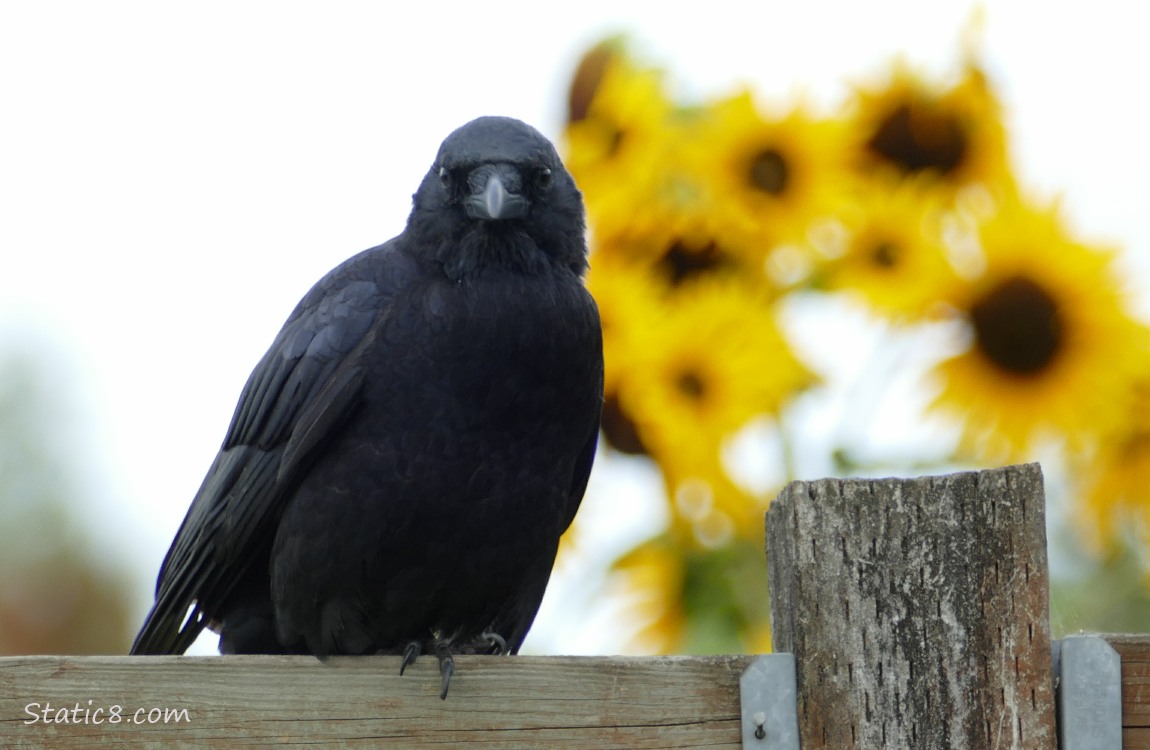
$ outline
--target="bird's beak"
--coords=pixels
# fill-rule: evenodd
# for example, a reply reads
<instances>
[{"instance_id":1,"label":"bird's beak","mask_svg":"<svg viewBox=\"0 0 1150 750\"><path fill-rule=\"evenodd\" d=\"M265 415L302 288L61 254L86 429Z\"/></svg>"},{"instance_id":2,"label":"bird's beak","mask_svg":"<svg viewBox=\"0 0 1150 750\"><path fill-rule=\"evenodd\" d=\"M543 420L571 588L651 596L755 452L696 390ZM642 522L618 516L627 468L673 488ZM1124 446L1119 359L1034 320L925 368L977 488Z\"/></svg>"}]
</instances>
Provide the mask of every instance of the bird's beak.
<instances>
[{"instance_id":1,"label":"bird's beak","mask_svg":"<svg viewBox=\"0 0 1150 750\"><path fill-rule=\"evenodd\" d=\"M498 174L492 174L488 180L482 194L483 207L487 216L492 219L499 219L508 205L510 196L507 190Z\"/></svg>"},{"instance_id":2,"label":"bird's beak","mask_svg":"<svg viewBox=\"0 0 1150 750\"><path fill-rule=\"evenodd\" d=\"M519 190L521 182L517 169L500 165L496 168L482 167L473 172L469 180L472 190L465 202L467 212L472 218L491 221L514 219L521 218L526 215L529 207L529 201Z\"/></svg>"}]
</instances>

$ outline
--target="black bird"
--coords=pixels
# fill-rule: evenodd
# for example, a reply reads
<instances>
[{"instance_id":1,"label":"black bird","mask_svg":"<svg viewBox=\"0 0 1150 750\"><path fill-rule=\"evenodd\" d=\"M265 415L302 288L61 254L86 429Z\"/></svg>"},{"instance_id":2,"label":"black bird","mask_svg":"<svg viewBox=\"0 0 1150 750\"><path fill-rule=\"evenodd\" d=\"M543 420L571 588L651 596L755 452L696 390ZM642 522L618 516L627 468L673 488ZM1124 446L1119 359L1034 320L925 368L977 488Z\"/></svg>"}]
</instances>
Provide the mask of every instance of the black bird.
<instances>
[{"instance_id":1,"label":"black bird","mask_svg":"<svg viewBox=\"0 0 1150 750\"><path fill-rule=\"evenodd\" d=\"M341 264L317 283L300 302L246 383L227 434L161 566L155 602L131 649L133 654L182 654L206 626L219 633L222 653L404 654L403 668L422 652L439 656L445 697L453 669L452 652L518 652L543 597L561 536L579 508L594 458L602 399L602 343L597 307L581 281L587 265L582 197L548 139L514 118L482 117L449 134L416 194L404 233Z\"/></svg>"}]
</instances>

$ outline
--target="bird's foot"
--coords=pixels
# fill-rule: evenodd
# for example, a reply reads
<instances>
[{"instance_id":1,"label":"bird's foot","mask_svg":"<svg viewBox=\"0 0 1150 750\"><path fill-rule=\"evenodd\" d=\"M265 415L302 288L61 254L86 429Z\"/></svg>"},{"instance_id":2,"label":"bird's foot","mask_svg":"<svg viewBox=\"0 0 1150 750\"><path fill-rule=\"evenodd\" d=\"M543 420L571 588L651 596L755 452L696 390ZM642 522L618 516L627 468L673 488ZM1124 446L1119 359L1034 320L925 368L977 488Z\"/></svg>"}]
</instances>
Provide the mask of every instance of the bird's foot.
<instances>
[{"instance_id":1,"label":"bird's foot","mask_svg":"<svg viewBox=\"0 0 1150 750\"><path fill-rule=\"evenodd\" d=\"M454 662L449 641L445 640L437 639L434 644L434 648L442 677L442 683L440 695L441 700L446 699L449 690L450 682L454 672Z\"/></svg>"},{"instance_id":2,"label":"bird's foot","mask_svg":"<svg viewBox=\"0 0 1150 750\"><path fill-rule=\"evenodd\" d=\"M488 644L487 653L495 655L499 655L507 653L507 644L506 639L496 632L488 632L481 633L481 638Z\"/></svg>"},{"instance_id":3,"label":"bird's foot","mask_svg":"<svg viewBox=\"0 0 1150 750\"><path fill-rule=\"evenodd\" d=\"M414 640L408 643L404 650L400 670L400 675L403 675L407 667L414 663L416 659L422 652L422 642Z\"/></svg>"}]
</instances>

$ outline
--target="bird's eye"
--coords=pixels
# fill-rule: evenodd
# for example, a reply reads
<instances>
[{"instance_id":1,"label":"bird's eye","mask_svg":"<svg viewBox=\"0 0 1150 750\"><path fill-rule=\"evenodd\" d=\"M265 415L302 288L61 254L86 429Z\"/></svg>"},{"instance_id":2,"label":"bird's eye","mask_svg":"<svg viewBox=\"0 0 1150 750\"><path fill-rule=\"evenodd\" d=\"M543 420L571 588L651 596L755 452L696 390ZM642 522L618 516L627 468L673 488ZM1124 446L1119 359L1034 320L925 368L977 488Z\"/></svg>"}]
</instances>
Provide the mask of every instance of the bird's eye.
<instances>
[{"instance_id":1,"label":"bird's eye","mask_svg":"<svg viewBox=\"0 0 1150 750\"><path fill-rule=\"evenodd\" d=\"M551 187L553 180L553 176L552 171L548 168L543 168L536 173L535 181L538 188L545 191Z\"/></svg>"},{"instance_id":2,"label":"bird's eye","mask_svg":"<svg viewBox=\"0 0 1150 750\"><path fill-rule=\"evenodd\" d=\"M445 167L441 167L438 173L440 181L444 188L450 189L452 182L452 176L449 170Z\"/></svg>"}]
</instances>

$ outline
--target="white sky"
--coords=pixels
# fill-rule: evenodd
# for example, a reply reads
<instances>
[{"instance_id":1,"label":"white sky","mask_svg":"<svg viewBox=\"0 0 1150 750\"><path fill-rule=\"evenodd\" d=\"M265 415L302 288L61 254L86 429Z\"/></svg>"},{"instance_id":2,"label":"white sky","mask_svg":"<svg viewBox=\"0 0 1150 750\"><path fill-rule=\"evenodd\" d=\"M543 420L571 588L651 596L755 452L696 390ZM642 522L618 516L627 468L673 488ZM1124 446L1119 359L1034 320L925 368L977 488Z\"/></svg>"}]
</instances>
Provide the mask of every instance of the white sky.
<instances>
[{"instance_id":1,"label":"white sky","mask_svg":"<svg viewBox=\"0 0 1150 750\"><path fill-rule=\"evenodd\" d=\"M43 341L68 364L76 391L60 397L77 403L93 453L89 467L107 540L150 580L224 433L240 387L297 300L330 266L401 231L412 193L448 131L480 114L506 114L527 120L553 136L559 132L567 78L582 49L608 32L629 31L653 61L665 63L690 93L718 93L745 80L769 99L805 91L824 103L838 100L848 81L867 79L897 52L935 72L953 69L973 3L904 1L710 2L676 11L667 4L583 0L569 3L13 2L0 3L0 352L18 339ZM1068 212L1086 236L1122 243L1144 269L1150 226L1144 220L1150 159L1150 115L1143 101L1150 49L1144 42L1145 19L1135 3L1107 0L1088 3L987 2L985 60L1006 101L1018 171L1032 187L1065 195ZM595 651L602 643L560 623L550 600L539 623L542 650ZM142 582L141 608L150 595Z\"/></svg>"}]
</instances>

